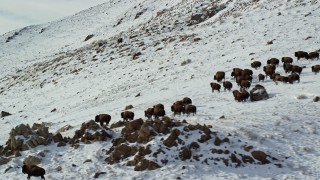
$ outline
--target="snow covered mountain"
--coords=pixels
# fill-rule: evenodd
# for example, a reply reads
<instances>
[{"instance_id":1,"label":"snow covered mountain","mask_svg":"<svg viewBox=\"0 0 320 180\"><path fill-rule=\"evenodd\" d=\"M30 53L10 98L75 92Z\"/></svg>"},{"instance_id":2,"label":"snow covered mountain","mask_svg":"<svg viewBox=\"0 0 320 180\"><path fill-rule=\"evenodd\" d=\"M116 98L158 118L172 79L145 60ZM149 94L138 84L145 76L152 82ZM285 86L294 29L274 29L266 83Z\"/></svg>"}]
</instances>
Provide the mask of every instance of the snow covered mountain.
<instances>
[{"instance_id":1,"label":"snow covered mountain","mask_svg":"<svg viewBox=\"0 0 320 180\"><path fill-rule=\"evenodd\" d=\"M103 179L275 179L320 179L319 161L319 137L320 117L319 102L314 102L315 97L320 96L320 75L312 72L311 67L320 63L319 59L296 59L295 51L320 52L319 24L320 4L317 0L202 0L198 1L186 0L169 1L141 0L135 1L111 0L61 20L27 27L6 33L0 37L0 110L10 112L11 116L1 118L1 136L0 145L5 145L12 129L21 124L44 123L52 134L63 127L72 126L61 135L72 137L82 124L94 118L99 113L109 113L112 118L109 125L121 120L120 114L128 104L134 106L135 118L144 118L145 109L159 103L164 104L167 116L181 121L185 120L191 124L204 124L212 126L211 130L238 139L281 160L281 168L272 164L250 164L240 167L211 164L202 164L195 161L171 161L158 169L150 171L136 171L131 167L124 164L108 164L105 160L108 156L105 151L112 146L111 140L89 144L81 144L79 149L70 146L58 147L54 143L20 152L21 156L11 158L10 162L0 166L1 177L9 179L21 179L25 177L20 168L26 156L46 152L40 165L46 169L46 179L93 179L96 172L107 172L97 177ZM271 97L267 100L252 102L236 102L231 91L212 92L210 83L215 81L213 76L218 71L225 71L227 80L233 83L233 90L240 90L231 76L231 72L237 67L253 69L253 79L250 90L257 84L263 85ZM293 57L293 64L303 67L299 83L276 83L268 78L263 82L259 82L257 76L261 73L269 58ZM191 98L197 109L197 114L193 116L180 115L174 116L169 108L174 102L187 96ZM262 61L262 68L254 69L249 65L254 61ZM280 63L275 72L288 77ZM207 152L211 145L200 145L200 151ZM121 128L114 128L114 137L121 135ZM229 148L237 148L241 145L236 143ZM155 138L150 144L160 143Z\"/></svg>"}]
</instances>

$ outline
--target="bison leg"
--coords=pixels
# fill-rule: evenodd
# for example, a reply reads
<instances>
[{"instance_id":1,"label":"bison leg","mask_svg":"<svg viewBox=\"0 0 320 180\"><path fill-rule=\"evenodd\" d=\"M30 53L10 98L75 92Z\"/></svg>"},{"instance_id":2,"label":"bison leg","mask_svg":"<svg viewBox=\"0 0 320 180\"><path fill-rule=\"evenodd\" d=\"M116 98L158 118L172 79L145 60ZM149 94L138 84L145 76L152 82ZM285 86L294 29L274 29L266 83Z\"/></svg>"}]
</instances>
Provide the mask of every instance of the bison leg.
<instances>
[{"instance_id":1,"label":"bison leg","mask_svg":"<svg viewBox=\"0 0 320 180\"><path fill-rule=\"evenodd\" d=\"M41 179L45 180L44 174L43 176L42 174Z\"/></svg>"}]
</instances>

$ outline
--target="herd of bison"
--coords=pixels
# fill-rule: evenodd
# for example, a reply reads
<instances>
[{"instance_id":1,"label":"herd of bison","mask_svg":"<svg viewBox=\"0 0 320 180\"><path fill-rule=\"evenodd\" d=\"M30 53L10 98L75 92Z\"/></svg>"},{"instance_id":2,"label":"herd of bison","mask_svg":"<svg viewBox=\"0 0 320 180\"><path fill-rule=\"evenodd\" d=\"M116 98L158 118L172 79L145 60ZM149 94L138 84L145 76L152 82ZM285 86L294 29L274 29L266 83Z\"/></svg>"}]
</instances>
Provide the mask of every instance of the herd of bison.
<instances>
[{"instance_id":1,"label":"herd of bison","mask_svg":"<svg viewBox=\"0 0 320 180\"><path fill-rule=\"evenodd\" d=\"M269 76L275 83L280 82L293 84L294 81L300 82L300 76L302 71L304 67L301 67L297 65L293 65L293 58L289 57L282 57L281 59L283 70L284 68L285 73L292 73L287 76L286 75L282 75L276 72L276 68L279 67L280 60L276 58L272 58L267 61L267 65L263 66L263 70L265 74L261 74L261 73L257 76L259 81L263 81ZM245 89L249 89L251 85L253 77L253 71L250 69L233 68L231 75L237 84L240 88L240 90L235 90L232 92L234 97L236 101L240 102L242 101L246 101L250 96L249 92ZM220 83L222 83L224 90L231 90L233 86L232 82L225 80L225 72L219 71L214 75L214 80L218 81L210 83L213 93L216 89L216 91L220 92L221 87ZM309 59L307 60L319 59L319 52L310 52L310 53L302 51L295 52L295 56L298 60L302 58ZM262 63L259 61L255 61L251 63L251 68L257 69L261 67ZM320 71L320 64L311 67L312 72L316 74ZM256 88L262 87L261 85L257 84Z\"/></svg>"},{"instance_id":2,"label":"herd of bison","mask_svg":"<svg viewBox=\"0 0 320 180\"><path fill-rule=\"evenodd\" d=\"M275 71L278 66L279 68L280 60L276 58L272 58L267 60L267 64L263 66L263 70L265 74L260 74L257 76L259 81L263 81L268 77L277 83L278 82L289 83L291 84L296 81L300 83L300 76L304 67L301 67L297 65L293 65L293 58L289 57L282 57L281 60L283 68L286 74L290 73L288 76L279 74ZM233 68L231 75L234 80L240 88L240 90L232 90L235 100L239 102L246 101L250 96L249 92L246 90L250 88L253 78L253 71L250 69ZM184 114L190 115L192 113L193 115L196 114L197 110L196 106L192 105L192 101L189 97L185 97L181 100L178 100L171 106L171 110L174 116ZM233 86L232 82L225 80L225 72L219 71L214 75L214 80L218 81L210 83L212 90L212 92L216 91L220 92L221 86L221 82L225 91L227 90L231 91ZM149 119L153 117L157 119L166 115L163 104L157 104L152 107L146 109L144 113L145 113L145 117ZM24 164L22 172L28 174L28 179L32 176L40 176L43 180L44 178L45 171L42 167L25 165ZM311 52L309 53L302 51L295 52L295 56L298 60L302 58L309 59L319 59L319 52ZM111 120L111 116L108 114L100 114L95 116L95 121L102 126L104 125L108 126L108 125ZM127 110L121 113L121 117L123 121L134 120L134 112ZM262 63L259 61L255 61L251 63L251 68L257 69L261 67ZM320 71L320 64L311 67L312 72L316 74ZM257 83L256 87L262 86Z\"/></svg>"},{"instance_id":3,"label":"herd of bison","mask_svg":"<svg viewBox=\"0 0 320 180\"><path fill-rule=\"evenodd\" d=\"M257 76L259 81L263 81L268 77L277 83L278 82L289 83L291 84L296 81L300 83L300 76L304 67L301 67L297 65L293 65L293 58L289 57L282 57L281 60L283 68L286 73L290 73L288 76L282 75L276 72L276 68L280 65L280 60L276 58L272 58L267 60L267 64L263 67L264 74L260 74ZM232 91L234 97L236 101L240 102L245 101L250 97L250 93L246 90L250 88L253 78L253 71L250 69L233 68L233 71L231 72L231 76L240 88L240 90L236 90ZM188 97L184 97L184 98L173 103L171 110L174 116L184 114L190 115L192 113L193 115L196 114L197 110L196 106L192 105L192 100ZM210 85L212 89L212 92L216 91L220 92L221 86L221 82L225 91L227 90L231 91L233 83L225 80L225 71L219 71L214 75L214 79L218 82L211 82ZM157 119L166 115L165 109L163 104L157 104L152 107L148 108L144 111L145 117L149 119L153 117ZM313 60L314 59L319 59L319 52L311 52L309 53L302 51L295 52L295 58L296 56L298 61L302 58ZM100 123L100 125L108 125L111 120L111 116L108 114L100 114L95 116L95 121ZM124 121L133 120L134 118L134 112L127 110L121 113L121 117ZM251 63L251 68L257 69L261 67L262 63L259 61L255 61ZM313 73L318 73L320 70L320 64L311 67ZM254 87L260 88L258 87L264 87L258 84Z\"/></svg>"}]
</instances>

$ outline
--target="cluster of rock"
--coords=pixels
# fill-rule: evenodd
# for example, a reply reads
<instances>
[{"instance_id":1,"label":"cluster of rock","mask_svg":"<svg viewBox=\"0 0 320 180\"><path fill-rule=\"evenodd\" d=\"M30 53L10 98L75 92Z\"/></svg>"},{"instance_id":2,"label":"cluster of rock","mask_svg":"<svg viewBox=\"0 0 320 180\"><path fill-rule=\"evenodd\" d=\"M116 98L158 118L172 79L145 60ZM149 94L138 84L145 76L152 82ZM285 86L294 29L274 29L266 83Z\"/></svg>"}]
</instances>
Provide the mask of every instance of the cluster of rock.
<instances>
[{"instance_id":1,"label":"cluster of rock","mask_svg":"<svg viewBox=\"0 0 320 180\"><path fill-rule=\"evenodd\" d=\"M47 145L51 143L52 139L52 135L53 134L49 133L48 128L41 124L37 124L35 123L31 129L29 125L21 124L14 128L13 128L9 134L9 138L6 143L4 147L2 145L0 148L0 156L19 156L19 152L27 150L31 148L34 148L40 145Z\"/></svg>"},{"instance_id":2,"label":"cluster of rock","mask_svg":"<svg viewBox=\"0 0 320 180\"><path fill-rule=\"evenodd\" d=\"M75 131L75 135L68 141L71 145L77 147L80 142L87 144L89 144L96 141L105 141L110 140L113 136L112 137L113 132L109 129L107 127L103 127L98 124L93 120L90 120L90 121L83 123L82 124L80 129Z\"/></svg>"},{"instance_id":3,"label":"cluster of rock","mask_svg":"<svg viewBox=\"0 0 320 180\"><path fill-rule=\"evenodd\" d=\"M112 140L113 145L107 152L107 158L104 160L109 164L119 163L123 165L134 166L134 170L138 171L149 170L153 170L161 167L171 162L176 163L179 161L185 161L199 163L208 165L212 164L216 165L221 164L228 166L236 167L243 166L247 164L267 164L278 160L268 155L262 151L253 150L254 148L243 143L242 145L240 139L232 139L231 135L226 137L216 132L212 132L212 127L204 125L192 125L184 121L182 122L165 117L161 120L147 120L137 119L125 124L121 132L121 136ZM278 163L274 165L281 166Z\"/></svg>"}]
</instances>

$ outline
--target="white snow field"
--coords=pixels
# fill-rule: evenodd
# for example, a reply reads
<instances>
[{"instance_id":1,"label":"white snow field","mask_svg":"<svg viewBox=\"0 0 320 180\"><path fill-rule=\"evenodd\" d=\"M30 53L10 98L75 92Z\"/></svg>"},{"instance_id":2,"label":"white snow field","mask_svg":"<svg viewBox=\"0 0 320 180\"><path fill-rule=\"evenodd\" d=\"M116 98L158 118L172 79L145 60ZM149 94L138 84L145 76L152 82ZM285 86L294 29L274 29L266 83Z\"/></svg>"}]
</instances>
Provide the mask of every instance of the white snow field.
<instances>
[{"instance_id":1,"label":"white snow field","mask_svg":"<svg viewBox=\"0 0 320 180\"><path fill-rule=\"evenodd\" d=\"M112 146L111 140L89 144L82 144L76 149L68 145L59 148L55 143L21 152L21 157L12 157L10 162L0 166L0 179L25 179L27 175L20 172L25 156L46 152L39 166L46 168L46 180L94 179L95 172L104 172L97 179L253 179L320 179L320 103L314 101L315 96L320 96L320 75L312 72L311 67L320 63L319 59L297 59L294 55L295 51L320 52L320 2L316 0L187 0L135 0L111 0L106 3L91 8L61 20L27 27L6 33L0 37L0 110L9 112L13 115L1 118L1 136L0 145L4 146L9 137L11 129L21 124L45 123L52 134L66 125L73 126L62 135L72 137L81 124L90 120L100 113L109 113L112 117L110 124L121 121L120 114L126 106L132 104L135 118L144 118L144 110L158 103L163 103L168 117L194 124L212 125L211 130L225 135L230 134L255 148L280 159L282 167L278 167L273 164L245 164L240 167L200 163L196 161L184 161L172 159L169 163L155 170L137 171L122 163L112 165L107 163L105 150ZM267 100L239 102L235 101L232 92L224 91L212 93L210 83L215 81L213 77L217 71L226 71L226 79L233 83L233 90L240 89L230 75L234 67L253 69L253 79L250 90L257 84L263 85L271 97ZM276 83L268 78L263 82L258 81L257 74L263 73L263 67L256 69L249 67L253 60L262 61L262 66L266 65L269 58L293 57L293 64L305 67L300 76L300 82L288 83ZM174 117L170 107L175 101L187 96L191 98L198 110L195 116L178 115ZM189 24L190 17L211 8L215 8L217 13L199 23ZM276 72L287 76L281 62ZM121 127L113 130L115 138L120 135ZM201 144L200 150L211 149L205 144ZM141 52L137 59L133 59L131 55ZM88 35L94 35L91 39L84 41ZM118 38L123 38L123 43L117 43ZM159 143L156 138L150 144ZM230 150L240 148L236 145Z\"/></svg>"}]
</instances>

